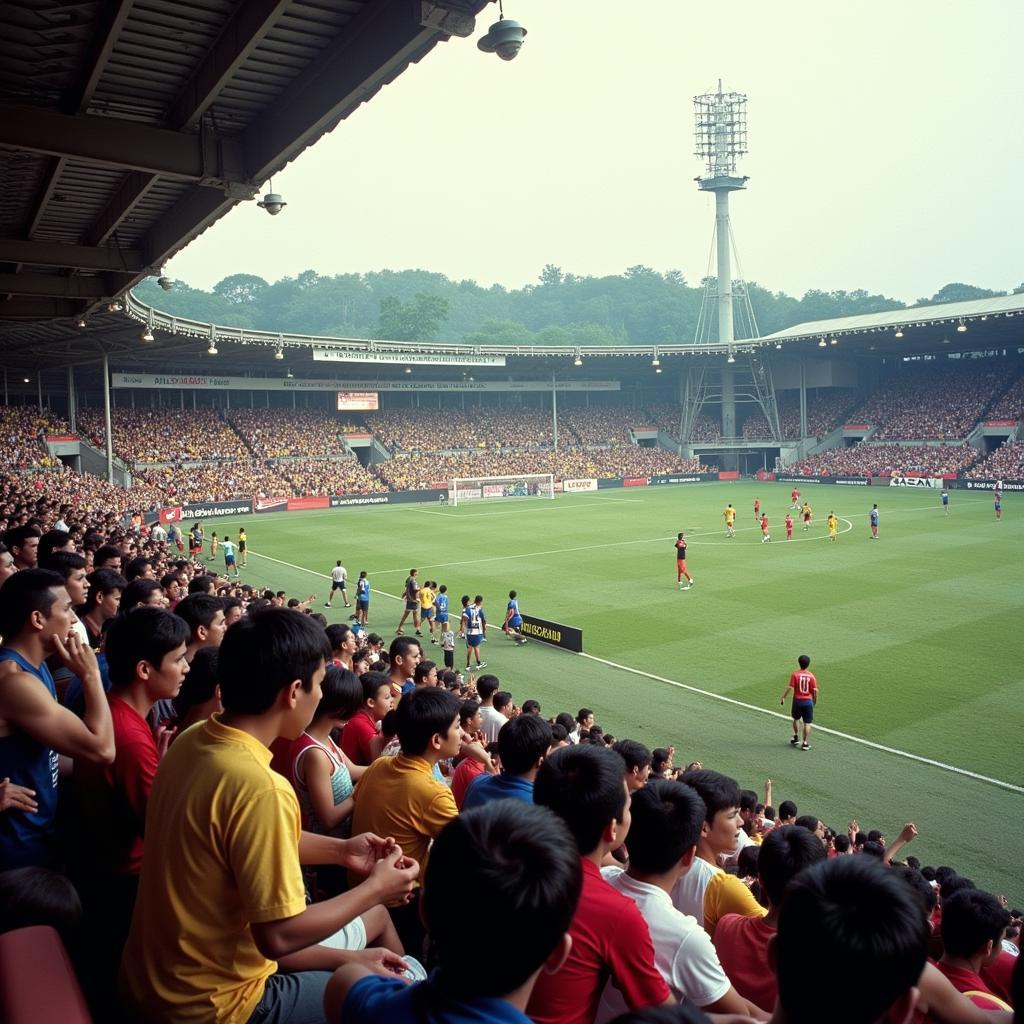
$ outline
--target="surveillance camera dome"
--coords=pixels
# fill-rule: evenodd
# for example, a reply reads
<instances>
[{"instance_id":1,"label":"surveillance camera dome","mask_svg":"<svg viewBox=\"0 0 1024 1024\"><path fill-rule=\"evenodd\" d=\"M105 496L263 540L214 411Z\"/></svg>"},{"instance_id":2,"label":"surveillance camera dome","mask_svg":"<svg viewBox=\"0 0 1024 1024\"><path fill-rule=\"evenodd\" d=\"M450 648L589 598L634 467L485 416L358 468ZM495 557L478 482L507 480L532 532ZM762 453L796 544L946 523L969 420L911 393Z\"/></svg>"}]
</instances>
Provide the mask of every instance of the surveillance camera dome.
<instances>
[{"instance_id":1,"label":"surveillance camera dome","mask_svg":"<svg viewBox=\"0 0 1024 1024\"><path fill-rule=\"evenodd\" d=\"M267 193L257 204L259 207L265 209L270 215L275 216L287 205L280 194L274 193Z\"/></svg>"},{"instance_id":2,"label":"surveillance camera dome","mask_svg":"<svg viewBox=\"0 0 1024 1024\"><path fill-rule=\"evenodd\" d=\"M478 42L478 48L484 52L495 52L502 60L509 61L515 58L522 46L527 30L515 21L507 19L501 19L490 27L487 33Z\"/></svg>"},{"instance_id":3,"label":"surveillance camera dome","mask_svg":"<svg viewBox=\"0 0 1024 1024\"><path fill-rule=\"evenodd\" d=\"M164 291L169 291L175 287L175 281L165 276L159 276L157 283Z\"/></svg>"}]
</instances>

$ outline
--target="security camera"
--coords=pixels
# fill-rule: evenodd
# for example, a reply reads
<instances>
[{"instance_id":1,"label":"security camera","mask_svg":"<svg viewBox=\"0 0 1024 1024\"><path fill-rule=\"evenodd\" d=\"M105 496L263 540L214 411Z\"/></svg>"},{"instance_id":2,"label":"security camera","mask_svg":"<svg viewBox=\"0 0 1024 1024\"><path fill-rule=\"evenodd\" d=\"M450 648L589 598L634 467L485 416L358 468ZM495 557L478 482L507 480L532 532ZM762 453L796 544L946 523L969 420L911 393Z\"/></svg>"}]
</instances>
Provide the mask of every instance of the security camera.
<instances>
[{"instance_id":1,"label":"security camera","mask_svg":"<svg viewBox=\"0 0 1024 1024\"><path fill-rule=\"evenodd\" d=\"M514 59L520 50L526 35L528 31L515 21L502 18L490 27L488 31L478 42L478 48L484 52L495 52L502 60L509 61Z\"/></svg>"},{"instance_id":2,"label":"security camera","mask_svg":"<svg viewBox=\"0 0 1024 1024\"><path fill-rule=\"evenodd\" d=\"M265 209L270 215L275 216L287 205L280 194L274 193L268 193L256 204L261 208Z\"/></svg>"},{"instance_id":3,"label":"security camera","mask_svg":"<svg viewBox=\"0 0 1024 1024\"><path fill-rule=\"evenodd\" d=\"M175 281L163 275L158 278L157 284L165 291L169 291L173 289L175 285Z\"/></svg>"}]
</instances>

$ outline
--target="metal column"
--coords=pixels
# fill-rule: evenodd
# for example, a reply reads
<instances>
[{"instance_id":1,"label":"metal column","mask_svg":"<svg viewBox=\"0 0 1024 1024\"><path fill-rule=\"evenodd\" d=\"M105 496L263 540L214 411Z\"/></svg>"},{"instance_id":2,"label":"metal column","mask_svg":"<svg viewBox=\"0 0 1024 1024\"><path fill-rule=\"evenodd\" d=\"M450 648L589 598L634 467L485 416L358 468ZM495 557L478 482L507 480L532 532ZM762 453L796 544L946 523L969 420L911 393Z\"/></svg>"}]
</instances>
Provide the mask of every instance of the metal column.
<instances>
[{"instance_id":1,"label":"metal column","mask_svg":"<svg viewBox=\"0 0 1024 1024\"><path fill-rule=\"evenodd\" d=\"M553 444L556 452L558 449L558 431L557 408L557 399L556 376L552 373L552 412L553 434Z\"/></svg>"},{"instance_id":2,"label":"metal column","mask_svg":"<svg viewBox=\"0 0 1024 1024\"><path fill-rule=\"evenodd\" d=\"M800 382L799 394L800 414L800 429L801 439L806 438L808 434L807 407L806 370L805 360L801 357L799 378Z\"/></svg>"},{"instance_id":3,"label":"metal column","mask_svg":"<svg viewBox=\"0 0 1024 1024\"><path fill-rule=\"evenodd\" d=\"M114 483L113 462L113 445L111 411L111 396L108 354L104 351L102 363L104 411L104 418L106 437L106 465L107 479L109 483Z\"/></svg>"},{"instance_id":4,"label":"metal column","mask_svg":"<svg viewBox=\"0 0 1024 1024\"><path fill-rule=\"evenodd\" d=\"M75 388L74 369L72 365L67 366L67 404L69 425L72 433L77 433L76 414L77 414L76 403Z\"/></svg>"}]
</instances>

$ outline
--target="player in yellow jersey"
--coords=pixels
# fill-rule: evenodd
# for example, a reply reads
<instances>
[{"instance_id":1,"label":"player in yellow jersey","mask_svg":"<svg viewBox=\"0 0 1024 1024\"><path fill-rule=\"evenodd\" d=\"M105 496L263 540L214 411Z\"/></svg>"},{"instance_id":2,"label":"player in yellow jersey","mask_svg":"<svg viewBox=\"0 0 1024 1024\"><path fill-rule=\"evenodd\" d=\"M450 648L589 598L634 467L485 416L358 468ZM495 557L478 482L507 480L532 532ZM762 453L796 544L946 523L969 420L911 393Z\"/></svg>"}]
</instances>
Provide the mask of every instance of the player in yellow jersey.
<instances>
[{"instance_id":1,"label":"player in yellow jersey","mask_svg":"<svg viewBox=\"0 0 1024 1024\"><path fill-rule=\"evenodd\" d=\"M421 621L428 625L432 644L436 643L435 632L435 584L428 580L420 587L419 597Z\"/></svg>"},{"instance_id":2,"label":"player in yellow jersey","mask_svg":"<svg viewBox=\"0 0 1024 1024\"><path fill-rule=\"evenodd\" d=\"M834 512L830 512L827 520L827 524L830 542L835 542L837 536L838 520Z\"/></svg>"},{"instance_id":3,"label":"player in yellow jersey","mask_svg":"<svg viewBox=\"0 0 1024 1024\"><path fill-rule=\"evenodd\" d=\"M734 527L736 515L736 511L730 503L723 511L723 515L725 522L727 537L735 537L735 529Z\"/></svg>"},{"instance_id":4,"label":"player in yellow jersey","mask_svg":"<svg viewBox=\"0 0 1024 1024\"><path fill-rule=\"evenodd\" d=\"M805 500L801 509L800 515L803 522L803 530L808 531L812 517L812 509L808 502Z\"/></svg>"}]
</instances>

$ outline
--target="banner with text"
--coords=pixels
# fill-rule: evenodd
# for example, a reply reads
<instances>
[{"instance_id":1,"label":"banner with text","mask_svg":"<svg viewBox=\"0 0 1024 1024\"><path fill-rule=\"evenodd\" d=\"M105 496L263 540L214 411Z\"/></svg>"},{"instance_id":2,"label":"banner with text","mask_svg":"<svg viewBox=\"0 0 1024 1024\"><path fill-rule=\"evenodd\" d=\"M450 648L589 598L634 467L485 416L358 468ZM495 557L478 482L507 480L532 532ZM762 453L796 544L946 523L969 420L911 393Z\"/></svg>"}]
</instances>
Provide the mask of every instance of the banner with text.
<instances>
[{"instance_id":1,"label":"banner with text","mask_svg":"<svg viewBox=\"0 0 1024 1024\"><path fill-rule=\"evenodd\" d=\"M942 478L931 477L903 476L894 476L889 479L889 487L905 487L928 488L936 489L943 487L943 482Z\"/></svg>"},{"instance_id":2,"label":"banner with text","mask_svg":"<svg viewBox=\"0 0 1024 1024\"><path fill-rule=\"evenodd\" d=\"M588 479L567 479L562 482L562 489L563 493L587 492L599 490L596 478L590 478Z\"/></svg>"},{"instance_id":3,"label":"banner with text","mask_svg":"<svg viewBox=\"0 0 1024 1024\"><path fill-rule=\"evenodd\" d=\"M257 513L265 513L286 511L288 506L288 498L283 496L281 497L256 497L254 504L254 511Z\"/></svg>"},{"instance_id":4,"label":"banner with text","mask_svg":"<svg viewBox=\"0 0 1024 1024\"><path fill-rule=\"evenodd\" d=\"M506 363L505 355L485 355L468 352L464 354L354 350L322 349L313 348L313 361L390 364L405 365L409 364L484 366L504 367Z\"/></svg>"},{"instance_id":5,"label":"banner with text","mask_svg":"<svg viewBox=\"0 0 1024 1024\"><path fill-rule=\"evenodd\" d=\"M993 479L968 479L954 482L950 480L949 485L961 489L994 491L998 484L1002 491L1011 492L1017 492L1024 491L1024 480L1004 480L1000 481Z\"/></svg>"},{"instance_id":6,"label":"banner with text","mask_svg":"<svg viewBox=\"0 0 1024 1024\"><path fill-rule=\"evenodd\" d=\"M181 516L182 520L193 519L218 518L240 514L250 514L253 508L251 498L237 498L230 501L210 502L189 504L181 507Z\"/></svg>"},{"instance_id":7,"label":"banner with text","mask_svg":"<svg viewBox=\"0 0 1024 1024\"><path fill-rule=\"evenodd\" d=\"M524 636L540 641L544 643L577 653L583 653L583 631L579 628L536 617L528 614L522 614L523 624L520 630Z\"/></svg>"},{"instance_id":8,"label":"banner with text","mask_svg":"<svg viewBox=\"0 0 1024 1024\"><path fill-rule=\"evenodd\" d=\"M717 473L705 474L696 473L698 474L671 474L655 476L649 478L650 485L679 484L712 481L718 480L719 476Z\"/></svg>"}]
</instances>

